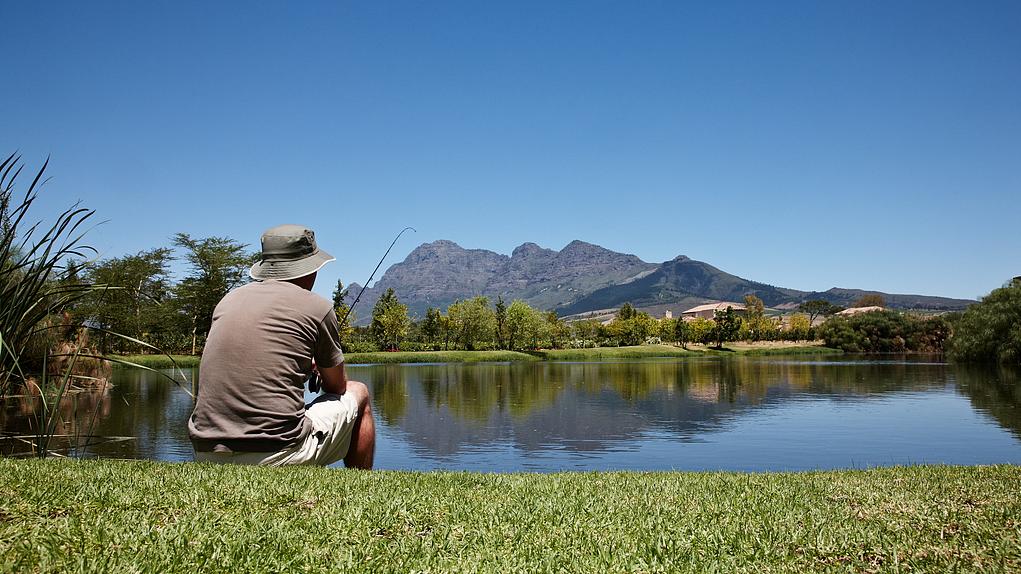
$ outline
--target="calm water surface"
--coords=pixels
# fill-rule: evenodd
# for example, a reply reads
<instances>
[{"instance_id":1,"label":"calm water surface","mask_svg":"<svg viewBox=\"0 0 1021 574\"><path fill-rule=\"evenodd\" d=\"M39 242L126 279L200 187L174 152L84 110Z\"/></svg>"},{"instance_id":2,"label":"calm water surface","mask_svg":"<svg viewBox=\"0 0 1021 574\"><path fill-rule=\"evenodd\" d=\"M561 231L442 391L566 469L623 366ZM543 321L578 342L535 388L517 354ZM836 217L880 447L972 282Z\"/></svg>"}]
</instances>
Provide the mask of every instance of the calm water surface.
<instances>
[{"instance_id":1,"label":"calm water surface","mask_svg":"<svg viewBox=\"0 0 1021 574\"><path fill-rule=\"evenodd\" d=\"M850 468L922 463L972 464L1021 463L1021 383L1012 372L963 369L930 360L900 360L728 358L574 363L456 364L349 366L349 377L366 382L373 392L378 434L377 467L387 469L501 471L720 469L757 471ZM192 453L185 426L193 404L185 392L150 372L116 371L112 388L104 393L80 393L65 405L66 434L83 431L94 418L92 435L135 438L90 445L83 449L87 456L191 460ZM8 433L30 431L32 406L26 402L9 404L0 415L0 426ZM16 448L9 439L0 443L6 453Z\"/></svg>"}]
</instances>

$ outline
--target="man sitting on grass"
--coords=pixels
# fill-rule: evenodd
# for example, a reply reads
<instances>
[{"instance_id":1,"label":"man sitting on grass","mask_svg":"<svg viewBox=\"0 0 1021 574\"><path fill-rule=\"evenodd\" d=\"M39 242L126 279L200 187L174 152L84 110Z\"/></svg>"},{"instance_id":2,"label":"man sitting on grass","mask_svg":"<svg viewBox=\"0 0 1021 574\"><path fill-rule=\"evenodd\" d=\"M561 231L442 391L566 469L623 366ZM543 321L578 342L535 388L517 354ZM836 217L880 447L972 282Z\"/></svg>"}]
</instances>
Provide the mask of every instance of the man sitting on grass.
<instances>
[{"instance_id":1,"label":"man sitting on grass","mask_svg":"<svg viewBox=\"0 0 1021 574\"><path fill-rule=\"evenodd\" d=\"M375 432L368 389L363 383L347 380L338 335L338 319L330 302L311 292L319 268L335 259L317 246L313 231L298 225L282 225L267 230L261 237L262 256L249 272L256 281L230 292L216 306L201 362L196 406L188 424L196 461L279 466L295 464L329 465L343 459L347 467L370 469L373 463ZM317 370L325 393L306 406L304 402L304 383Z\"/></svg>"}]
</instances>

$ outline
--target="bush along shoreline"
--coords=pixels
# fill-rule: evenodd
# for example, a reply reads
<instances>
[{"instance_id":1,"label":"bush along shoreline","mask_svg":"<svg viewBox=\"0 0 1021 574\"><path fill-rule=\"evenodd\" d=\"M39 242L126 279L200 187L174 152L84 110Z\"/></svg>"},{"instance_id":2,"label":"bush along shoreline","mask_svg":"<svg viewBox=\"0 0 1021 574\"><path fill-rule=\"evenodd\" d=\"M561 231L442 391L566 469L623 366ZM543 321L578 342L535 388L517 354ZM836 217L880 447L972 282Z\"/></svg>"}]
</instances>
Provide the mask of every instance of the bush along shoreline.
<instances>
[{"instance_id":1,"label":"bush along shoreline","mask_svg":"<svg viewBox=\"0 0 1021 574\"><path fill-rule=\"evenodd\" d=\"M664 345L643 345L631 347L603 347L580 349L541 350L524 352L520 351L414 351L345 353L346 364L455 363L552 361L590 361L653 358L683 358L733 356L794 355L813 355L842 354L840 350L818 345L729 347L721 348L694 346L687 348ZM198 367L202 356L178 355L116 355L117 359L156 369L179 367L183 368Z\"/></svg>"}]
</instances>

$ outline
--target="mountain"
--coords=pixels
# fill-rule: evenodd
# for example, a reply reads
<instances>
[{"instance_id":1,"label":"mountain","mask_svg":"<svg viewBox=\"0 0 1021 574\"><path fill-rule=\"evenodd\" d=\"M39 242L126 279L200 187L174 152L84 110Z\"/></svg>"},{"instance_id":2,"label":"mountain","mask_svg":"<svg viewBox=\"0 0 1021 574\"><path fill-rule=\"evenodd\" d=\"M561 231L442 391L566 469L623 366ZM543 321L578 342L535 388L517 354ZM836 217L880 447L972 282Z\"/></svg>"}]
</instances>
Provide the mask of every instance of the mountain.
<instances>
[{"instance_id":1,"label":"mountain","mask_svg":"<svg viewBox=\"0 0 1021 574\"><path fill-rule=\"evenodd\" d=\"M481 295L495 299L501 295L507 303L519 298L540 309L555 309L562 316L614 309L626 302L659 315L667 309L677 314L690 307L710 301L741 301L748 293L760 297L768 307L790 309L807 300L823 299L845 307L866 294L882 294L889 307L940 310L961 310L975 301L920 295L891 294L855 289L835 288L819 292L807 292L748 280L682 255L661 264L648 263L633 255L620 253L577 239L558 251L527 242L514 249L510 256L482 249L466 249L451 241L441 240L420 245L403 262L392 265L372 288L367 289L355 309L358 325L367 323L374 303L386 289L393 288L413 317L423 317L428 307L445 308L456 300ZM349 292L352 299L361 287L353 283Z\"/></svg>"},{"instance_id":2,"label":"mountain","mask_svg":"<svg viewBox=\"0 0 1021 574\"><path fill-rule=\"evenodd\" d=\"M423 317L428 307L445 308L456 300L482 294L495 300L500 295L509 303L512 299L521 299L538 308L551 309L567 304L600 288L621 284L655 270L659 265L645 262L633 255L619 253L582 241L573 241L559 251L543 248L533 243L526 243L515 248L510 256L480 249L465 249L451 241L441 240L421 245L411 252L405 260L390 267L375 285L367 290L354 310L359 324L365 323L377 298L388 288L393 288L401 301L408 305L412 316ZM356 294L361 287L353 283L348 293Z\"/></svg>"},{"instance_id":3,"label":"mountain","mask_svg":"<svg viewBox=\"0 0 1021 574\"><path fill-rule=\"evenodd\" d=\"M955 311L962 310L977 301L972 300L948 298L935 296L908 294L891 294L868 290L839 288L835 287L823 292L814 292L805 294L804 300L823 299L839 305L846 306L868 294L877 294L883 297L888 307L904 309L920 309L940 311Z\"/></svg>"},{"instance_id":4,"label":"mountain","mask_svg":"<svg viewBox=\"0 0 1021 574\"><path fill-rule=\"evenodd\" d=\"M804 293L747 280L722 271L706 263L694 260L682 255L661 265L651 273L626 284L609 286L595 291L589 295L558 309L563 316L602 309L616 308L628 301L638 308L647 308L664 305L677 308L678 312L709 300L741 302L745 295L752 294L762 299L766 306L773 307L799 298Z\"/></svg>"}]
</instances>

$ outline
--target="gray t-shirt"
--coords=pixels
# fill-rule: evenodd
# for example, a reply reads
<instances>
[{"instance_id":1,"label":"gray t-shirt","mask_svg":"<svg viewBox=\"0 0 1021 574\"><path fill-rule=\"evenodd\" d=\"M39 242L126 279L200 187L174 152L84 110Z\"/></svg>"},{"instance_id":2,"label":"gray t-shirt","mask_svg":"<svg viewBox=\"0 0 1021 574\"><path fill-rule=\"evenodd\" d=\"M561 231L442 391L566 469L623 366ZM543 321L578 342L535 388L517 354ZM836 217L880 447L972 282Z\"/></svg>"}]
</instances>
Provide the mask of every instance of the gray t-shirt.
<instances>
[{"instance_id":1,"label":"gray t-shirt","mask_svg":"<svg viewBox=\"0 0 1021 574\"><path fill-rule=\"evenodd\" d=\"M292 283L272 280L248 284L229 293L216 306L201 362L196 406L188 425L191 439L196 451L273 452L297 443L307 437L310 427L305 415L303 385L311 372L313 356L318 367L332 367L341 364L344 359L338 340L338 322L331 302Z\"/></svg>"}]
</instances>

